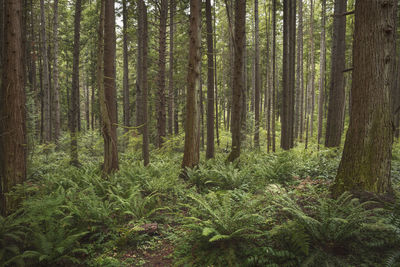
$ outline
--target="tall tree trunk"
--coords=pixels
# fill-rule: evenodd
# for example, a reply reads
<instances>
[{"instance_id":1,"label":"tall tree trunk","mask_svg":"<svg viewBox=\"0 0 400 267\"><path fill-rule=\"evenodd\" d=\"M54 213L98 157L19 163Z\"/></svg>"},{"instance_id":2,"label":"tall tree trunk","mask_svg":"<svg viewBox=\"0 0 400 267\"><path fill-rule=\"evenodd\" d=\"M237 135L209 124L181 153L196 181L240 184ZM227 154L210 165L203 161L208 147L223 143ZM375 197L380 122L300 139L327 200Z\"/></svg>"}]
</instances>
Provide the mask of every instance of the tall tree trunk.
<instances>
[{"instance_id":1,"label":"tall tree trunk","mask_svg":"<svg viewBox=\"0 0 400 267\"><path fill-rule=\"evenodd\" d=\"M297 123L298 131L298 136L300 140L303 140L304 124L304 88L303 55L303 0L298 0L299 11L298 34L298 41L297 74L297 80L298 84L297 85L300 95L298 99Z\"/></svg>"},{"instance_id":2,"label":"tall tree trunk","mask_svg":"<svg viewBox=\"0 0 400 267\"><path fill-rule=\"evenodd\" d=\"M218 147L220 146L219 131L219 118L218 99L218 91L217 62L216 52L214 52L214 71L215 79L214 77L215 87L215 101L214 99L215 105L215 126L217 142ZM217 49L216 44L216 2L214 2L214 16L213 21L214 25L213 30L213 43L215 51Z\"/></svg>"},{"instance_id":3,"label":"tall tree trunk","mask_svg":"<svg viewBox=\"0 0 400 267\"><path fill-rule=\"evenodd\" d=\"M4 18L4 0L0 0L0 62L3 62L3 58L4 44L3 39L4 41L4 23L5 25ZM3 65L2 63L0 66L0 75L2 75ZM0 85L1 87L2 80L0 80Z\"/></svg>"},{"instance_id":4,"label":"tall tree trunk","mask_svg":"<svg viewBox=\"0 0 400 267\"><path fill-rule=\"evenodd\" d=\"M80 45L80 31L81 9L81 0L76 0L75 8L74 31L74 41L73 62L72 85L71 99L70 110L70 119L71 149L71 164L75 166L79 166L78 155L78 147L77 132L79 128L80 112L80 100L79 93L80 95L79 84L79 67Z\"/></svg>"},{"instance_id":5,"label":"tall tree trunk","mask_svg":"<svg viewBox=\"0 0 400 267\"><path fill-rule=\"evenodd\" d=\"M43 85L43 95L42 93L43 101L43 141L47 143L47 142L51 141L50 115L50 97L49 74L49 69L47 49L46 27L45 18L45 11L44 0L40 0L41 28L41 42L42 40L41 50L43 61L42 69L43 69L42 73Z\"/></svg>"},{"instance_id":6,"label":"tall tree trunk","mask_svg":"<svg viewBox=\"0 0 400 267\"><path fill-rule=\"evenodd\" d=\"M342 14L345 13L347 8L347 0L335 0L333 27L331 67L331 75L329 95L328 115L327 120L326 133L325 146L330 147L336 147L340 145L343 128L345 101L345 84L343 71L345 68L345 55L346 45L345 41L346 33L346 16Z\"/></svg>"},{"instance_id":7,"label":"tall tree trunk","mask_svg":"<svg viewBox=\"0 0 400 267\"><path fill-rule=\"evenodd\" d=\"M104 140L104 157L103 172L109 174L119 169L118 162L117 137L116 128L117 121L116 99L116 85L115 81L116 73L115 61L116 53L115 13L114 0L105 0L104 27L104 78L104 90L100 95L100 100L102 120L103 123L102 132Z\"/></svg>"},{"instance_id":8,"label":"tall tree trunk","mask_svg":"<svg viewBox=\"0 0 400 267\"><path fill-rule=\"evenodd\" d=\"M158 73L157 82L158 86L157 99L157 143L158 147L161 147L163 143L166 136L166 99L165 92L166 54L166 29L168 10L168 0L161 0L160 11L159 37L159 44Z\"/></svg>"},{"instance_id":9,"label":"tall tree trunk","mask_svg":"<svg viewBox=\"0 0 400 267\"><path fill-rule=\"evenodd\" d=\"M4 5L4 39L1 39L3 52L1 65L6 71L2 71L2 81L0 95L0 118L2 118L0 125L0 208L0 214L6 216L16 205L12 198L6 195L16 184L20 184L26 179L26 150L27 146L25 120L26 116L25 111L25 101L24 82L25 70L23 64L24 48L23 50L22 21L22 0L5 0Z\"/></svg>"},{"instance_id":10,"label":"tall tree trunk","mask_svg":"<svg viewBox=\"0 0 400 267\"><path fill-rule=\"evenodd\" d=\"M273 85L272 94L272 110L271 119L272 127L271 125L272 135L272 151L275 152L276 150L276 129L275 125L276 119L275 115L276 113L276 90L277 92L276 83L276 11L277 13L276 6L276 1L278 0L272 0L273 2L273 35L272 33L273 38L272 61L272 81Z\"/></svg>"},{"instance_id":11,"label":"tall tree trunk","mask_svg":"<svg viewBox=\"0 0 400 267\"><path fill-rule=\"evenodd\" d=\"M212 13L211 0L206 0L206 13L207 35L207 57L208 61L207 88L207 143L206 158L209 159L214 157L214 111L214 58L213 35L213 25Z\"/></svg>"},{"instance_id":12,"label":"tall tree trunk","mask_svg":"<svg viewBox=\"0 0 400 267\"><path fill-rule=\"evenodd\" d=\"M174 107L174 81L173 79L174 65L174 19L175 6L175 2L174 0L170 0L170 41L169 45L170 49L169 50L169 79L168 100L168 134L171 135L173 134L173 129Z\"/></svg>"},{"instance_id":13,"label":"tall tree trunk","mask_svg":"<svg viewBox=\"0 0 400 267\"><path fill-rule=\"evenodd\" d=\"M87 70L85 80L85 109L86 125L86 129L89 130L90 130L90 96L89 91L90 93L89 84L89 78L90 76Z\"/></svg>"},{"instance_id":14,"label":"tall tree trunk","mask_svg":"<svg viewBox=\"0 0 400 267\"><path fill-rule=\"evenodd\" d=\"M258 4L258 0L254 0L254 5L255 27L255 63L254 71L255 70L254 76L255 78L255 98L254 96L255 101L254 105L255 115L255 128L254 143L256 148L259 148L260 144L260 139L259 135L260 127L260 77L259 54L259 25Z\"/></svg>"},{"instance_id":15,"label":"tall tree trunk","mask_svg":"<svg viewBox=\"0 0 400 267\"><path fill-rule=\"evenodd\" d=\"M234 32L235 30L234 48L235 54L234 59L233 96L232 100L233 104L232 113L232 150L228 157L228 161L232 162L240 156L241 146L241 125L242 123L241 119L242 107L242 93L244 90L244 77L243 73L244 69L244 61L245 39L245 26L246 4L246 0L236 0L235 3L235 23Z\"/></svg>"},{"instance_id":16,"label":"tall tree trunk","mask_svg":"<svg viewBox=\"0 0 400 267\"><path fill-rule=\"evenodd\" d=\"M326 0L322 0L322 8L321 12L322 20L321 40L320 59L320 71L319 92L319 104L318 125L318 137L317 142L319 147L321 136L322 138L323 122L323 115L324 99L325 71L326 52L325 43L325 18Z\"/></svg>"},{"instance_id":17,"label":"tall tree trunk","mask_svg":"<svg viewBox=\"0 0 400 267\"><path fill-rule=\"evenodd\" d=\"M310 36L311 48L310 52L311 56L311 98L310 127L310 138L314 137L313 136L314 130L314 122L315 102L315 57L314 53L315 49L314 38L314 0L311 0L310 11Z\"/></svg>"},{"instance_id":18,"label":"tall tree trunk","mask_svg":"<svg viewBox=\"0 0 400 267\"><path fill-rule=\"evenodd\" d=\"M190 27L189 58L189 62L187 78L187 85L188 83L186 98L186 108L185 131L185 138L184 153L182 165L182 168L192 168L199 164L199 126L198 97L198 93L200 85L200 75L201 59L200 55L201 41L201 0L190 0Z\"/></svg>"},{"instance_id":19,"label":"tall tree trunk","mask_svg":"<svg viewBox=\"0 0 400 267\"><path fill-rule=\"evenodd\" d=\"M395 43L397 22L397 1L391 0L383 2L378 0L357 1L355 5L355 27L353 47L353 60L351 109L350 123L345 142L342 158L332 190L333 194L337 196L345 191L357 192L364 191L380 194L392 192L390 176L391 168L391 151L393 139L393 129L391 112L390 91L395 80L394 71L396 54Z\"/></svg>"},{"instance_id":20,"label":"tall tree trunk","mask_svg":"<svg viewBox=\"0 0 400 267\"><path fill-rule=\"evenodd\" d=\"M138 0L138 22L139 36L142 36L138 40L140 49L139 53L138 62L139 60L138 66L142 70L138 73L142 76L138 79L140 83L139 86L141 89L140 102L140 106L143 126L142 127L142 155L144 162L144 166L147 166L149 163L149 145L148 122L148 111L147 104L148 92L147 69L148 40L147 19L147 8L143 0Z\"/></svg>"},{"instance_id":21,"label":"tall tree trunk","mask_svg":"<svg viewBox=\"0 0 400 267\"><path fill-rule=\"evenodd\" d=\"M270 38L271 18L270 13L271 15L271 10L269 7L268 12L268 16L266 15L267 20L266 21L266 43L267 41L266 48L266 81L265 100L264 104L265 104L264 112L266 113L267 138L267 152L269 153L271 150L272 145L271 140L271 119L272 97L272 80L271 69L272 69L270 65L272 61L271 62L270 53L270 42L271 44Z\"/></svg>"},{"instance_id":22,"label":"tall tree trunk","mask_svg":"<svg viewBox=\"0 0 400 267\"><path fill-rule=\"evenodd\" d=\"M128 10L126 0L123 0L122 5L123 3L123 118L124 126L125 126L124 130L126 133L129 129L130 123L130 112L129 89L129 75L128 52L128 35L127 31L128 27Z\"/></svg>"},{"instance_id":23,"label":"tall tree trunk","mask_svg":"<svg viewBox=\"0 0 400 267\"><path fill-rule=\"evenodd\" d=\"M293 134L294 112L294 81L295 51L295 37L296 1L284 1L284 28L283 51L283 81L282 104L282 109L281 146L285 151L293 147Z\"/></svg>"},{"instance_id":24,"label":"tall tree trunk","mask_svg":"<svg viewBox=\"0 0 400 267\"><path fill-rule=\"evenodd\" d=\"M60 136L60 129L61 125L60 118L60 105L59 86L59 82L58 59L58 0L54 0L54 5L53 10L54 8L53 29L53 36L54 42L53 53L53 107L52 109L53 113L53 117L54 139L57 144Z\"/></svg>"}]
</instances>

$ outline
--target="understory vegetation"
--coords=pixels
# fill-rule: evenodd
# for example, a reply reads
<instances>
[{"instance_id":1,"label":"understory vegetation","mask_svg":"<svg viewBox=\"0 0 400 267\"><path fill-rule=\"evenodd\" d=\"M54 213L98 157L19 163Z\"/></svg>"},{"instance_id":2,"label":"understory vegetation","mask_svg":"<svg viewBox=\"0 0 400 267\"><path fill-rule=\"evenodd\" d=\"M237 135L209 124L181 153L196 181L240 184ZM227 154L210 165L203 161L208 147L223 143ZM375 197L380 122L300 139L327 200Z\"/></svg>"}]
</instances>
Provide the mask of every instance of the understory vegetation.
<instances>
[{"instance_id":1,"label":"understory vegetation","mask_svg":"<svg viewBox=\"0 0 400 267\"><path fill-rule=\"evenodd\" d=\"M102 143L97 133L92 132L81 137L80 158L81 168L69 166L67 152L67 140L60 140L60 150L51 145L42 145L31 149L28 181L14 188L12 196L21 200L18 209L8 217L0 217L0 266L400 266L400 205L398 201L384 202L377 199L364 200L346 193L335 199L330 198L329 189L340 160L341 151L298 147L288 152L267 153L247 151L235 163L227 163L223 147L219 148L216 158L207 162L203 157L198 168L188 170L186 179L180 178L180 165L182 157L180 136L169 140L163 148L152 155L149 167L142 167L139 141L131 137L121 156L120 171L108 177L102 177L101 167L102 157ZM400 183L400 146L396 144L393 151L392 178L397 195Z\"/></svg>"}]
</instances>

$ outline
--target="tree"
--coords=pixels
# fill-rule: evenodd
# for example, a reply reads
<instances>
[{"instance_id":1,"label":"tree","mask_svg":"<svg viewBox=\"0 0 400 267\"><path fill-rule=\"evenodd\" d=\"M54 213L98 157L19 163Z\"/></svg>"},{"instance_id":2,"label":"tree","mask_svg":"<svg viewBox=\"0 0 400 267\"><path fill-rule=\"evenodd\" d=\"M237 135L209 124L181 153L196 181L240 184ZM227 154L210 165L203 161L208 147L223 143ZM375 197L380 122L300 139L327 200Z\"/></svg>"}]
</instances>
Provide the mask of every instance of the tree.
<instances>
[{"instance_id":1,"label":"tree","mask_svg":"<svg viewBox=\"0 0 400 267\"><path fill-rule=\"evenodd\" d=\"M75 166L79 166L78 153L78 147L77 132L79 127L80 113L80 103L79 76L79 69L80 47L80 34L81 8L81 0L76 0L75 8L74 29L74 37L73 60L72 85L71 99L70 108L70 114L69 118L71 141L70 145L71 147L71 164Z\"/></svg>"},{"instance_id":2,"label":"tree","mask_svg":"<svg viewBox=\"0 0 400 267\"><path fill-rule=\"evenodd\" d=\"M343 72L345 68L345 53L346 45L345 41L346 33L346 16L343 14L346 12L347 0L335 0L333 27L331 66L331 76L329 92L329 99L326 131L325 146L328 147L337 147L340 145L343 128L343 124L345 113L344 109L345 107L345 89L344 74Z\"/></svg>"},{"instance_id":3,"label":"tree","mask_svg":"<svg viewBox=\"0 0 400 267\"><path fill-rule=\"evenodd\" d=\"M293 129L294 121L294 84L295 74L294 70L295 66L295 52L296 12L296 1L284 1L284 28L283 51L283 80L282 103L281 147L285 150L292 148L294 144L294 127Z\"/></svg>"},{"instance_id":4,"label":"tree","mask_svg":"<svg viewBox=\"0 0 400 267\"><path fill-rule=\"evenodd\" d=\"M42 70L43 92L42 91L43 107L42 113L43 115L42 119L43 129L43 133L42 140L47 143L51 140L51 133L50 110L50 96L49 73L49 69L47 43L46 30L45 15L45 11L44 0L40 0L40 7L41 29L41 52L43 60Z\"/></svg>"},{"instance_id":5,"label":"tree","mask_svg":"<svg viewBox=\"0 0 400 267\"><path fill-rule=\"evenodd\" d=\"M272 145L272 151L275 152L276 150L276 129L275 125L276 117L275 119L276 109L276 90L277 92L276 83L276 31L276 11L277 13L276 4L276 0L272 0L273 2L273 30L272 37L273 35L272 46L272 84L273 82L272 89L272 104L271 117Z\"/></svg>"},{"instance_id":6,"label":"tree","mask_svg":"<svg viewBox=\"0 0 400 267\"><path fill-rule=\"evenodd\" d=\"M228 161L232 162L240 156L241 146L241 126L242 122L241 118L242 108L242 93L244 90L244 79L243 75L244 67L244 61L245 39L245 27L246 5L246 0L236 0L235 3L235 23L234 32L235 30L234 39L234 65L233 88L233 94L232 101L233 105L232 112L232 120L231 124L232 132L232 150L228 157Z\"/></svg>"},{"instance_id":7,"label":"tree","mask_svg":"<svg viewBox=\"0 0 400 267\"><path fill-rule=\"evenodd\" d=\"M311 76L310 80L311 98L311 108L310 112L311 116L310 121L310 135L312 138L314 131L314 124L315 100L315 57L314 53L315 53L314 32L314 0L311 0L310 3L310 40L311 46L310 50L311 66L310 76Z\"/></svg>"},{"instance_id":8,"label":"tree","mask_svg":"<svg viewBox=\"0 0 400 267\"><path fill-rule=\"evenodd\" d=\"M170 0L170 41L169 46L170 44L169 55L169 79L168 100L168 131L169 135L173 135L173 129L174 109L175 102L174 95L174 82L173 78L174 68L174 18L175 6L175 2L174 0Z\"/></svg>"},{"instance_id":9,"label":"tree","mask_svg":"<svg viewBox=\"0 0 400 267\"><path fill-rule=\"evenodd\" d=\"M130 125L130 111L129 90L129 75L128 52L128 38L127 34L128 22L127 23L128 17L128 12L126 0L123 0L122 5L123 3L123 120L125 128L124 128L126 133L127 132Z\"/></svg>"},{"instance_id":10,"label":"tree","mask_svg":"<svg viewBox=\"0 0 400 267\"><path fill-rule=\"evenodd\" d=\"M116 44L115 21L115 13L114 0L105 0L104 25L104 78L104 90L100 95L100 101L102 121L103 122L102 131L104 142L104 157L103 172L109 174L119 169L118 162L117 137L116 128L117 121L116 98L116 86L115 82L116 72L115 60L116 54Z\"/></svg>"},{"instance_id":11,"label":"tree","mask_svg":"<svg viewBox=\"0 0 400 267\"><path fill-rule=\"evenodd\" d=\"M324 95L325 83L325 67L326 57L325 36L325 18L326 0L322 0L322 8L321 12L322 17L321 38L320 61L320 70L319 91L319 101L318 122L318 134L317 141L318 145L320 144L320 140L322 136L323 120Z\"/></svg>"},{"instance_id":12,"label":"tree","mask_svg":"<svg viewBox=\"0 0 400 267\"><path fill-rule=\"evenodd\" d=\"M206 0L206 13L207 35L207 57L208 61L207 86L207 143L206 158L209 159L214 157L214 96L214 59L213 36L213 26L211 2L210 0Z\"/></svg>"},{"instance_id":13,"label":"tree","mask_svg":"<svg viewBox=\"0 0 400 267\"><path fill-rule=\"evenodd\" d=\"M189 62L187 78L186 110L185 129L185 136L184 153L182 165L182 168L192 168L198 165L199 161L199 123L198 100L198 94L200 86L200 75L201 59L200 55L201 41L201 0L190 0L190 27L189 34L190 38L189 43Z\"/></svg>"},{"instance_id":14,"label":"tree","mask_svg":"<svg viewBox=\"0 0 400 267\"><path fill-rule=\"evenodd\" d=\"M296 69L297 74L296 85L297 90L296 105L296 116L295 133L295 137L297 137L301 140L303 139L304 123L303 118L304 120L304 83L303 74L304 76L303 69L303 0L298 0L298 24L297 45L298 49L297 56L297 71Z\"/></svg>"},{"instance_id":15,"label":"tree","mask_svg":"<svg viewBox=\"0 0 400 267\"><path fill-rule=\"evenodd\" d=\"M393 131L390 95L390 91L395 80L394 71L396 53L395 44L397 20L397 1L393 0L383 1L371 0L369 1L356 1L355 8L355 25L353 47L353 70L352 74L351 103L350 107L351 111L350 122L347 134L342 157L334 184L332 188L333 195L338 196L344 191L359 192L365 191L380 194L392 192L390 179L391 163L391 150L393 138Z\"/></svg>"},{"instance_id":16,"label":"tree","mask_svg":"<svg viewBox=\"0 0 400 267\"><path fill-rule=\"evenodd\" d=\"M143 0L139 0L138 5L138 25L139 35L142 38L138 38L139 45L138 46L140 50L138 53L138 67L141 71L137 73L140 74L139 81L139 86L137 86L141 88L140 102L141 118L143 124L141 132L143 141L142 148L142 155L144 162L144 166L147 166L149 163L149 139L148 128L147 103L148 93L147 70L148 32L147 27L147 9L145 4Z\"/></svg>"},{"instance_id":17,"label":"tree","mask_svg":"<svg viewBox=\"0 0 400 267\"><path fill-rule=\"evenodd\" d=\"M255 61L254 65L255 65L254 69L255 71L254 75L255 81L254 80L255 86L255 98L254 96L255 101L254 105L255 115L255 126L254 143L257 148L259 148L260 144L259 145L260 139L259 135L260 125L260 79L259 50L259 25L258 4L258 0L254 0L254 6L255 28Z\"/></svg>"},{"instance_id":18,"label":"tree","mask_svg":"<svg viewBox=\"0 0 400 267\"><path fill-rule=\"evenodd\" d=\"M8 71L2 71L2 79L0 95L0 116L1 120L0 127L0 202L0 213L4 216L8 214L10 210L14 208L15 203L9 198L5 194L9 192L14 185L22 183L26 177L26 154L27 142L26 144L25 109L24 74L23 58L22 15L22 0L4 0L4 39L1 39L3 51L2 60L1 64L3 69Z\"/></svg>"},{"instance_id":19,"label":"tree","mask_svg":"<svg viewBox=\"0 0 400 267\"><path fill-rule=\"evenodd\" d=\"M158 147L161 147L164 141L166 134L166 102L165 91L166 55L166 29L168 9L168 0L161 0L160 9L159 7L160 13L159 36L158 71L157 82L158 86L157 97L157 135L157 143Z\"/></svg>"},{"instance_id":20,"label":"tree","mask_svg":"<svg viewBox=\"0 0 400 267\"><path fill-rule=\"evenodd\" d=\"M53 101L52 105L53 117L52 115L53 120L54 134L54 139L57 144L60 136L60 129L61 125L60 118L60 108L59 85L59 81L58 58L58 0L54 0L54 5L53 10L54 8L53 29L53 36L54 42L53 53Z\"/></svg>"}]
</instances>

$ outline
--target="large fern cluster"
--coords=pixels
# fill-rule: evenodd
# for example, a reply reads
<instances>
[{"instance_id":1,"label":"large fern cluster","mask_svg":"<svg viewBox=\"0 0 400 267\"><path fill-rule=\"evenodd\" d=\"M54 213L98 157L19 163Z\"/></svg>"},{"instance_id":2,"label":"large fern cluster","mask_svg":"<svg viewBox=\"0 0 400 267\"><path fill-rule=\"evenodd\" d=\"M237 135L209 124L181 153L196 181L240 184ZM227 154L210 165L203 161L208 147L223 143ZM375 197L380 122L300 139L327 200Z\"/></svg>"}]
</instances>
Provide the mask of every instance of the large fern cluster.
<instances>
[{"instance_id":1,"label":"large fern cluster","mask_svg":"<svg viewBox=\"0 0 400 267\"><path fill-rule=\"evenodd\" d=\"M190 262L197 266L204 266L212 264L220 265L237 266L244 261L250 247L260 245L266 240L266 218L259 213L262 208L262 201L254 198L250 195L240 190L235 190L222 193L211 192L204 196L193 194L189 197L194 201L189 205L184 205L188 210L188 214L184 219L185 236L176 255L180 258L178 264Z\"/></svg>"},{"instance_id":2,"label":"large fern cluster","mask_svg":"<svg viewBox=\"0 0 400 267\"><path fill-rule=\"evenodd\" d=\"M354 258L361 259L364 257L358 254L367 246L368 240L375 239L388 229L388 225L383 223L381 219L381 210L376 208L368 208L375 203L369 202L361 202L350 194L346 192L336 199L326 198L315 199L316 202L301 206L294 200L288 196L283 196L275 201L275 205L283 210L287 215L289 220L285 224L277 226L273 231L273 237L280 242L285 239L284 246L295 252L305 266L319 266L322 264L330 264L334 266L345 266L350 265ZM370 229L376 229L374 237ZM369 252L374 251L370 249Z\"/></svg>"}]
</instances>

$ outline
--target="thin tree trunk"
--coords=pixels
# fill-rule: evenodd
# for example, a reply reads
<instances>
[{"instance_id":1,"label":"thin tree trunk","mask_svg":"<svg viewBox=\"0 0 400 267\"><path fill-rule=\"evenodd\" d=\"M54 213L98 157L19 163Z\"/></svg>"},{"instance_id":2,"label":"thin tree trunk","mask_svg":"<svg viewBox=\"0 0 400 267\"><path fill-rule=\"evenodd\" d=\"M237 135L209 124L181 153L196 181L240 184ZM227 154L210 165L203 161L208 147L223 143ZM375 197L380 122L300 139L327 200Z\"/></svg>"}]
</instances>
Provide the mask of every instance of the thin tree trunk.
<instances>
[{"instance_id":1,"label":"thin tree trunk","mask_svg":"<svg viewBox=\"0 0 400 267\"><path fill-rule=\"evenodd\" d=\"M174 66L174 18L175 6L175 2L174 0L170 0L170 41L169 45L170 49L169 54L169 80L168 101L168 134L171 135L173 134L173 129L174 107L174 82L173 78Z\"/></svg>"},{"instance_id":2,"label":"thin tree trunk","mask_svg":"<svg viewBox=\"0 0 400 267\"><path fill-rule=\"evenodd\" d=\"M16 203L6 194L10 192L11 188L17 184L21 184L26 178L26 126L24 81L25 71L23 63L24 49L23 50L22 21L22 0L5 0L4 5L4 40L2 48L3 53L1 65L6 71L2 71L2 81L0 95L0 118L2 118L0 125L0 175L1 179L0 184L0 214L5 217L16 207Z\"/></svg>"},{"instance_id":3,"label":"thin tree trunk","mask_svg":"<svg viewBox=\"0 0 400 267\"><path fill-rule=\"evenodd\" d=\"M322 0L322 22L321 39L320 60L320 71L319 92L319 98L318 131L318 138L317 142L319 147L321 136L322 138L323 122L323 115L324 109L323 111L324 103L324 95L325 73L325 64L326 58L325 37L325 18L326 0Z\"/></svg>"},{"instance_id":4,"label":"thin tree trunk","mask_svg":"<svg viewBox=\"0 0 400 267\"><path fill-rule=\"evenodd\" d=\"M41 50L43 61L42 69L43 68L42 74L43 84L43 96L42 94L43 100L43 141L46 143L51 141L50 115L50 98L49 75L49 69L47 49L46 27L45 18L45 11L44 0L40 0L41 28L41 42L42 40Z\"/></svg>"},{"instance_id":5,"label":"thin tree trunk","mask_svg":"<svg viewBox=\"0 0 400 267\"><path fill-rule=\"evenodd\" d=\"M344 147L342 158L332 190L333 196L339 196L343 191L358 192L365 191L378 194L392 193L390 174L391 170L391 157L393 137L393 128L391 110L390 92L395 79L394 73L396 54L395 42L397 23L397 1L391 0L383 2L378 0L356 1L355 8L355 27L353 47L353 60L351 110L350 122Z\"/></svg>"},{"instance_id":6,"label":"thin tree trunk","mask_svg":"<svg viewBox=\"0 0 400 267\"><path fill-rule=\"evenodd\" d=\"M123 110L124 132L128 132L130 124L130 111L129 90L129 75L128 52L128 35L127 31L128 27L128 10L126 0L122 0L123 8L123 62Z\"/></svg>"},{"instance_id":7,"label":"thin tree trunk","mask_svg":"<svg viewBox=\"0 0 400 267\"><path fill-rule=\"evenodd\" d=\"M192 168L199 164L199 116L197 99L200 85L200 75L201 59L200 55L201 41L201 0L190 0L190 28L189 57L189 62L187 78L187 85L188 83L186 98L186 110L184 155L183 157L182 168Z\"/></svg>"},{"instance_id":8,"label":"thin tree trunk","mask_svg":"<svg viewBox=\"0 0 400 267\"><path fill-rule=\"evenodd\" d=\"M207 57L208 61L207 86L207 143L206 158L209 159L214 157L214 96L214 58L213 35L213 27L211 0L206 0L206 13L207 35Z\"/></svg>"},{"instance_id":9,"label":"thin tree trunk","mask_svg":"<svg viewBox=\"0 0 400 267\"><path fill-rule=\"evenodd\" d=\"M329 95L328 113L326 131L325 146L330 147L336 147L340 145L343 128L345 100L345 86L343 69L345 69L346 31L346 16L340 15L346 12L347 0L336 0L334 9L333 30L332 45L331 68L331 77Z\"/></svg>"},{"instance_id":10,"label":"thin tree trunk","mask_svg":"<svg viewBox=\"0 0 400 267\"><path fill-rule=\"evenodd\" d=\"M58 0L54 0L54 5L53 10L54 8L53 29L53 38L54 42L53 53L53 80L53 119L54 135L54 139L57 144L60 137L60 105L59 86L59 82L58 59Z\"/></svg>"},{"instance_id":11,"label":"thin tree trunk","mask_svg":"<svg viewBox=\"0 0 400 267\"><path fill-rule=\"evenodd\" d=\"M80 103L79 96L80 92L79 87L79 65L80 43L80 31L81 9L81 0L76 0L75 8L74 35L74 43L73 62L72 85L70 112L70 118L71 150L71 164L75 166L79 166L78 155L78 143L77 132L79 128L80 112Z\"/></svg>"},{"instance_id":12,"label":"thin tree trunk","mask_svg":"<svg viewBox=\"0 0 400 267\"><path fill-rule=\"evenodd\" d=\"M255 113L255 128L254 143L256 148L259 148L260 144L260 139L259 135L260 127L260 79L259 52L259 25L258 4L258 0L254 0L254 4L255 28L255 71L254 75L255 77L255 98L254 96L255 101L254 105Z\"/></svg>"},{"instance_id":13,"label":"thin tree trunk","mask_svg":"<svg viewBox=\"0 0 400 267\"><path fill-rule=\"evenodd\" d=\"M272 79L273 83L272 96L272 114L271 118L272 122L272 151L275 152L276 150L276 130L275 126L276 118L275 116L276 112L276 90L277 92L276 83L276 11L277 13L276 6L276 0L272 0L273 2L273 35L272 33L273 39L272 60Z\"/></svg>"},{"instance_id":14,"label":"thin tree trunk","mask_svg":"<svg viewBox=\"0 0 400 267\"><path fill-rule=\"evenodd\" d=\"M159 36L159 46L158 71L157 84L158 84L157 101L157 146L161 147L165 140L166 134L166 100L165 91L166 55L166 29L168 10L168 0L161 0L160 13Z\"/></svg>"},{"instance_id":15,"label":"thin tree trunk","mask_svg":"<svg viewBox=\"0 0 400 267\"><path fill-rule=\"evenodd\" d=\"M310 135L311 139L313 137L314 129L313 124L314 126L314 122L315 102L315 65L314 44L314 0L311 0L311 4L310 7L311 11L310 16L310 33L311 49L310 54L311 52L311 110L310 115L311 113L310 124Z\"/></svg>"},{"instance_id":16,"label":"thin tree trunk","mask_svg":"<svg viewBox=\"0 0 400 267\"><path fill-rule=\"evenodd\" d=\"M233 91L232 126L232 150L228 157L228 161L232 162L240 156L241 146L241 127L242 123L241 119L242 109L242 99L242 93L244 90L244 62L245 40L245 26L246 4L246 0L236 0L235 3L235 30L234 49L235 53L234 60L234 72Z\"/></svg>"},{"instance_id":17,"label":"thin tree trunk","mask_svg":"<svg viewBox=\"0 0 400 267\"><path fill-rule=\"evenodd\" d=\"M149 146L148 123L148 111L147 104L148 92L147 69L148 40L147 12L147 8L143 0L138 0L138 23L139 33L141 37L138 40L140 49L139 54L138 60L140 65L141 70L139 79L141 91L140 107L142 116L142 124L143 122L142 131L142 155L144 162L144 166L147 166L149 163Z\"/></svg>"},{"instance_id":18,"label":"thin tree trunk","mask_svg":"<svg viewBox=\"0 0 400 267\"><path fill-rule=\"evenodd\" d=\"M214 77L215 87L214 85L215 91L215 124L217 143L218 147L220 146L219 129L219 118L218 99L218 90L217 61L217 56L216 49L217 51L216 42L216 2L214 2L214 16L213 21L214 25L213 30L213 40L214 52L213 50L214 58L214 71L215 79Z\"/></svg>"},{"instance_id":19,"label":"thin tree trunk","mask_svg":"<svg viewBox=\"0 0 400 267\"><path fill-rule=\"evenodd\" d=\"M300 98L298 103L299 109L298 115L298 119L299 135L298 135L301 141L303 140L304 124L304 88L303 55L303 0L298 0L299 11L298 34L298 63L297 61L298 67L297 77L298 85L298 89L300 92Z\"/></svg>"}]
</instances>

